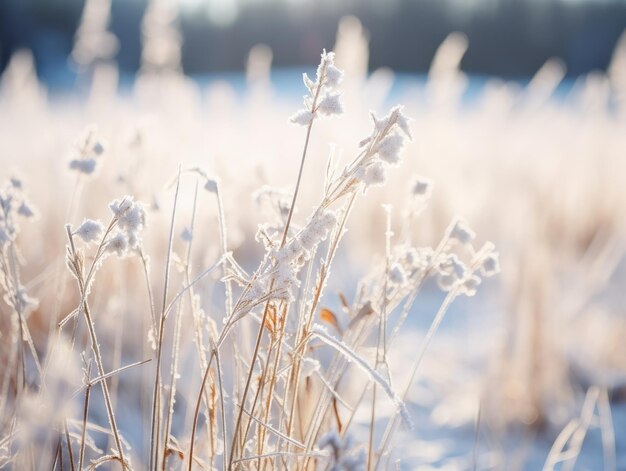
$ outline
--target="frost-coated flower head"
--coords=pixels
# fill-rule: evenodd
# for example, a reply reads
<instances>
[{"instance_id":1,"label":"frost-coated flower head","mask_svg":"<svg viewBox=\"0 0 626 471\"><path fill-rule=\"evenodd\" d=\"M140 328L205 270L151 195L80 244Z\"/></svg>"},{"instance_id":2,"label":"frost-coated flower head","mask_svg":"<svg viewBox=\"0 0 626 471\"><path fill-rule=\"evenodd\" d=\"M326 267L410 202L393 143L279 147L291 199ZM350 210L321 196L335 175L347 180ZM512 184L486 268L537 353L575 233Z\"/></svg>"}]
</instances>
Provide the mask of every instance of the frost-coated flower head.
<instances>
[{"instance_id":1,"label":"frost-coated flower head","mask_svg":"<svg viewBox=\"0 0 626 471\"><path fill-rule=\"evenodd\" d=\"M9 179L11 185L14 189L21 190L23 185L21 179L15 176L14 176Z\"/></svg>"},{"instance_id":2,"label":"frost-coated flower head","mask_svg":"<svg viewBox=\"0 0 626 471\"><path fill-rule=\"evenodd\" d=\"M204 187L205 189L206 190L212 193L218 193L219 181L220 180L215 177L211 178L207 178L207 180Z\"/></svg>"},{"instance_id":3,"label":"frost-coated flower head","mask_svg":"<svg viewBox=\"0 0 626 471\"><path fill-rule=\"evenodd\" d=\"M104 141L98 134L97 128L93 125L87 127L83 132L80 138L75 142L69 164L69 168L76 171L81 174L86 175L92 175L97 169L99 158L105 153L106 145Z\"/></svg>"},{"instance_id":4,"label":"frost-coated flower head","mask_svg":"<svg viewBox=\"0 0 626 471\"><path fill-rule=\"evenodd\" d=\"M490 277L495 275L500 272L499 255L497 252L490 252L482 261L481 266L481 270L482 274L486 277Z\"/></svg>"},{"instance_id":5,"label":"frost-coated flower head","mask_svg":"<svg viewBox=\"0 0 626 471\"><path fill-rule=\"evenodd\" d=\"M381 140L381 141L376 148L379 158L390 165L395 165L400 163L400 152L404 144L404 139L399 133L394 133Z\"/></svg>"},{"instance_id":6,"label":"frost-coated flower head","mask_svg":"<svg viewBox=\"0 0 626 471\"><path fill-rule=\"evenodd\" d=\"M290 118L290 122L296 124L304 126L310 126L313 121L318 115L331 116L343 113L343 107L340 97L340 93L335 91L341 81L344 73L334 65L334 53L330 52L328 53L324 50L321 56L321 61L318 67L315 81L312 81L307 74L303 74L303 82L308 90L309 94L304 97L304 108L299 110Z\"/></svg>"},{"instance_id":7,"label":"frost-coated flower head","mask_svg":"<svg viewBox=\"0 0 626 471\"><path fill-rule=\"evenodd\" d=\"M86 175L90 175L94 173L97 167L97 163L95 159L91 158L84 159L74 159L70 161L69 168L78 172Z\"/></svg>"},{"instance_id":8,"label":"frost-coated flower head","mask_svg":"<svg viewBox=\"0 0 626 471\"><path fill-rule=\"evenodd\" d=\"M118 233L123 235L127 246L121 252L124 256L128 248L133 249L138 249L141 244L141 238L140 233L146 225L146 214L144 206L141 202L134 201L133 196L125 196L123 199L114 201L109 204L109 207L112 212L117 223ZM122 247L121 237L118 241L120 247ZM120 251L114 250L119 255Z\"/></svg>"},{"instance_id":9,"label":"frost-coated flower head","mask_svg":"<svg viewBox=\"0 0 626 471\"><path fill-rule=\"evenodd\" d=\"M326 85L330 88L334 88L338 86L341 82L343 78L344 73L333 64L328 64L326 71Z\"/></svg>"},{"instance_id":10,"label":"frost-coated flower head","mask_svg":"<svg viewBox=\"0 0 626 471\"><path fill-rule=\"evenodd\" d=\"M402 106L396 106L391 109L388 115L381 119L378 119L372 112L371 114L374 124L375 130L379 132L390 131L395 126L399 127L402 132L412 141L412 136L409 125L410 119L404 115Z\"/></svg>"},{"instance_id":11,"label":"frost-coated flower head","mask_svg":"<svg viewBox=\"0 0 626 471\"><path fill-rule=\"evenodd\" d=\"M300 281L297 276L297 273L291 265L287 263L279 263L276 269L275 280L275 287L276 291L285 295L287 300L292 301L294 298L293 292L300 286Z\"/></svg>"},{"instance_id":12,"label":"frost-coated flower head","mask_svg":"<svg viewBox=\"0 0 626 471\"><path fill-rule=\"evenodd\" d=\"M394 120L397 125L410 140L412 140L412 135L410 129L409 122L412 120L403 114L403 106L397 106L391 110L392 115Z\"/></svg>"},{"instance_id":13,"label":"frost-coated flower head","mask_svg":"<svg viewBox=\"0 0 626 471\"><path fill-rule=\"evenodd\" d=\"M107 253L114 253L121 258L126 256L128 252L129 245L129 241L127 236L122 232L116 232L108 241L105 249Z\"/></svg>"},{"instance_id":14,"label":"frost-coated flower head","mask_svg":"<svg viewBox=\"0 0 626 471\"><path fill-rule=\"evenodd\" d=\"M481 282L481 280L479 277L472 275L464 280L462 286L462 293L470 297L476 295L477 289Z\"/></svg>"},{"instance_id":15,"label":"frost-coated flower head","mask_svg":"<svg viewBox=\"0 0 626 471\"><path fill-rule=\"evenodd\" d=\"M416 177L411 185L411 192L413 196L416 196L428 198L432 191L432 181L426 178L422 177Z\"/></svg>"},{"instance_id":16,"label":"frost-coated flower head","mask_svg":"<svg viewBox=\"0 0 626 471\"><path fill-rule=\"evenodd\" d=\"M321 99L317 107L317 111L322 114L328 116L337 115L343 113L343 106L341 102L339 93L328 93Z\"/></svg>"},{"instance_id":17,"label":"frost-coated flower head","mask_svg":"<svg viewBox=\"0 0 626 471\"><path fill-rule=\"evenodd\" d=\"M309 110L305 109L300 109L295 114L290 117L290 123L296 124L304 126L308 126L312 121L314 117L314 113Z\"/></svg>"},{"instance_id":18,"label":"frost-coated flower head","mask_svg":"<svg viewBox=\"0 0 626 471\"><path fill-rule=\"evenodd\" d=\"M442 273L440 272L437 277L437 283L439 287L443 291L450 291L458 280L454 275L450 274Z\"/></svg>"},{"instance_id":19,"label":"frost-coated flower head","mask_svg":"<svg viewBox=\"0 0 626 471\"><path fill-rule=\"evenodd\" d=\"M188 242L192 241L193 237L191 230L189 228L185 227L182 232L180 236L183 241Z\"/></svg>"},{"instance_id":20,"label":"frost-coated flower head","mask_svg":"<svg viewBox=\"0 0 626 471\"><path fill-rule=\"evenodd\" d=\"M319 243L327 238L328 234L333 228L337 221L336 213L330 210L326 210L320 213L316 213L303 229L296 236L305 250L312 251Z\"/></svg>"},{"instance_id":21,"label":"frost-coated flower head","mask_svg":"<svg viewBox=\"0 0 626 471\"><path fill-rule=\"evenodd\" d=\"M328 52L324 49L321 55L321 60L318 66L316 76L316 83L328 87L332 87L337 85L343 76L343 72L336 68L334 64L335 56L335 52ZM328 72L329 68L332 68L331 75L331 81L328 80Z\"/></svg>"},{"instance_id":22,"label":"frost-coated flower head","mask_svg":"<svg viewBox=\"0 0 626 471\"><path fill-rule=\"evenodd\" d=\"M374 162L366 167L359 169L359 171L356 175L357 178L365 184L365 188L372 186L384 185L387 180L387 170L382 162Z\"/></svg>"},{"instance_id":23,"label":"frost-coated flower head","mask_svg":"<svg viewBox=\"0 0 626 471\"><path fill-rule=\"evenodd\" d=\"M135 202L131 196L127 196L120 200L116 200L109 204L109 207L118 221L118 225L120 228L129 232L136 232L144 227L146 215L143 205L139 202Z\"/></svg>"},{"instance_id":24,"label":"frost-coated flower head","mask_svg":"<svg viewBox=\"0 0 626 471\"><path fill-rule=\"evenodd\" d=\"M467 268L459 259L455 254L447 254L437 265L438 275L437 280L440 288L445 291L449 290L460 280L464 279L467 273Z\"/></svg>"},{"instance_id":25,"label":"frost-coated flower head","mask_svg":"<svg viewBox=\"0 0 626 471\"><path fill-rule=\"evenodd\" d=\"M450 236L451 239L457 241L462 244L470 244L474 240L476 233L467 225L466 221L458 220L452 230Z\"/></svg>"},{"instance_id":26,"label":"frost-coated flower head","mask_svg":"<svg viewBox=\"0 0 626 471\"><path fill-rule=\"evenodd\" d=\"M95 142L92 148L93 151L95 155L99 156L103 154L105 150L105 147L103 143L104 142L98 141L96 142Z\"/></svg>"},{"instance_id":27,"label":"frost-coated flower head","mask_svg":"<svg viewBox=\"0 0 626 471\"><path fill-rule=\"evenodd\" d=\"M389 275L389 280L392 284L400 286L404 285L406 281L406 275L404 270L400 264L396 263L390 268Z\"/></svg>"},{"instance_id":28,"label":"frost-coated flower head","mask_svg":"<svg viewBox=\"0 0 626 471\"><path fill-rule=\"evenodd\" d=\"M25 200L22 200L22 201L17 210L17 214L27 219L34 218L36 215L35 209Z\"/></svg>"},{"instance_id":29,"label":"frost-coated flower head","mask_svg":"<svg viewBox=\"0 0 626 471\"><path fill-rule=\"evenodd\" d=\"M85 219L75 232L73 233L81 239L86 243L90 243L95 242L101 239L104 229L103 224L99 221L89 219Z\"/></svg>"}]
</instances>

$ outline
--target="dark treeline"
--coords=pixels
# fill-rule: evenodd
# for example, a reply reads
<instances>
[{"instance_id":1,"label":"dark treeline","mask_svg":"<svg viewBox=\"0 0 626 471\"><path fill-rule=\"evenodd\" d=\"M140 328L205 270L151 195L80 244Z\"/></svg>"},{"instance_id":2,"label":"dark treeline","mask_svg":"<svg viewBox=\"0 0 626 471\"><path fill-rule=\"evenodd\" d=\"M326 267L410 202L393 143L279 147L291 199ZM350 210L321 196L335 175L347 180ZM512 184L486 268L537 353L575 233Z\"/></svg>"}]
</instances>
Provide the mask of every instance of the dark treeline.
<instances>
[{"instance_id":1,"label":"dark treeline","mask_svg":"<svg viewBox=\"0 0 626 471\"><path fill-rule=\"evenodd\" d=\"M298 10L279 1L258 3L242 7L235 21L227 26L216 26L203 14L184 14L178 19L183 38L183 68L190 74L214 71L240 70L251 47L259 42L269 45L274 53L274 65L279 67L315 63L320 49L332 47L339 19L346 14L356 15L370 34L370 67L388 66L400 71L422 72L426 70L438 45L451 31L462 31L469 37L470 48L462 64L467 72L505 76L524 76L534 73L549 57L561 57L572 76L606 68L616 41L626 26L626 1L566 2L555 0L484 0L484 5L460 12L447 0L399 0L387 2L381 0L333 4L303 1ZM83 4L81 0L0 0L0 67L4 68L12 52L22 46L34 50L39 73L46 80L49 72L66 65ZM123 71L131 73L137 70L140 60L140 24L146 2L137 0L113 0L111 28L122 44L116 59Z\"/></svg>"}]
</instances>

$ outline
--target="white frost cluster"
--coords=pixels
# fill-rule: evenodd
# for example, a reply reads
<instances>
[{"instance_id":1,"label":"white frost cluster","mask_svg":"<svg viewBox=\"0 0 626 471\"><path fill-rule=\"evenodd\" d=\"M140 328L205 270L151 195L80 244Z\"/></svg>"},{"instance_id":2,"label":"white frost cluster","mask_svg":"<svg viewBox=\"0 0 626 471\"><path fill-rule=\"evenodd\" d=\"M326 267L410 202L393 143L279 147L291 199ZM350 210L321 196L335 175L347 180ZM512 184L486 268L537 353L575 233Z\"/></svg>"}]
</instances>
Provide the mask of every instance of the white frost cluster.
<instances>
[{"instance_id":1,"label":"white frost cluster","mask_svg":"<svg viewBox=\"0 0 626 471\"><path fill-rule=\"evenodd\" d=\"M452 230L450 234L450 239L458 242L462 244L470 244L474 240L476 235L474 231L468 226L466 222L462 220L458 220Z\"/></svg>"},{"instance_id":2,"label":"white frost cluster","mask_svg":"<svg viewBox=\"0 0 626 471\"><path fill-rule=\"evenodd\" d=\"M363 182L366 188L383 185L387 179L387 172L386 167L381 161L376 161L368 165L359 167L356 173L356 177L359 181Z\"/></svg>"},{"instance_id":3,"label":"white frost cluster","mask_svg":"<svg viewBox=\"0 0 626 471\"><path fill-rule=\"evenodd\" d=\"M251 284L241 303L242 309L247 310L265 296L269 296L276 299L293 300L295 296L295 290L300 287L299 273L305 262L309 260L318 244L325 240L333 229L337 222L337 217L334 211L324 210L315 213L298 233L294 236L279 250L266 244L271 262L268 266ZM271 280L274 280L272 293L268 293ZM236 277L237 281L241 282L240 277Z\"/></svg>"},{"instance_id":4,"label":"white frost cluster","mask_svg":"<svg viewBox=\"0 0 626 471\"><path fill-rule=\"evenodd\" d=\"M344 113L340 93L335 90L342 80L343 72L334 65L334 53L324 51L321 56L321 61L318 67L315 81L311 81L305 72L303 75L303 81L309 92L304 98L304 108L297 111L290 119L292 123L304 126L309 126L318 115L332 116Z\"/></svg>"},{"instance_id":5,"label":"white frost cluster","mask_svg":"<svg viewBox=\"0 0 626 471\"><path fill-rule=\"evenodd\" d=\"M405 284L407 280L406 274L404 270L400 264L396 263L389 269L389 280L393 285L401 286Z\"/></svg>"},{"instance_id":6,"label":"white frost cluster","mask_svg":"<svg viewBox=\"0 0 626 471\"><path fill-rule=\"evenodd\" d=\"M467 272L467 268L464 263L460 260L456 254L447 254L439 260L437 266L437 281L440 288L445 291L449 291L457 284L461 282L465 279Z\"/></svg>"},{"instance_id":7,"label":"white frost cluster","mask_svg":"<svg viewBox=\"0 0 626 471\"><path fill-rule=\"evenodd\" d=\"M337 218L334 211L327 210L321 212L315 213L305 226L279 251L275 255L276 264L273 271L275 275L275 287L278 293L284 293L287 299L292 300L294 297L294 290L299 287L298 274L305 261L310 259L312 253L320 242L326 239L337 222Z\"/></svg>"},{"instance_id":8,"label":"white frost cluster","mask_svg":"<svg viewBox=\"0 0 626 471\"><path fill-rule=\"evenodd\" d=\"M92 175L96 170L98 166L98 159L104 154L106 145L97 133L96 126L88 126L85 130L80 138L75 142L69 164L70 169L84 175Z\"/></svg>"},{"instance_id":9,"label":"white frost cluster","mask_svg":"<svg viewBox=\"0 0 626 471\"><path fill-rule=\"evenodd\" d=\"M499 255L497 252L492 252L485 257L482 262L481 266L481 270L482 274L486 277L490 277L495 275L500 272Z\"/></svg>"},{"instance_id":10,"label":"white frost cluster","mask_svg":"<svg viewBox=\"0 0 626 471\"><path fill-rule=\"evenodd\" d=\"M387 178L387 167L401 164L401 153L406 138L412 139L409 127L409 119L403 113L401 106L395 106L385 118L379 119L372 112L371 116L374 124L374 128L371 135L360 142L359 146L366 149L366 156L355 169L355 176L357 180L363 183L364 191L370 187L384 184Z\"/></svg>"},{"instance_id":11,"label":"white frost cluster","mask_svg":"<svg viewBox=\"0 0 626 471\"><path fill-rule=\"evenodd\" d=\"M413 181L411 184L411 194L416 197L429 198L432 192L432 181L426 178L418 176Z\"/></svg>"},{"instance_id":12,"label":"white frost cluster","mask_svg":"<svg viewBox=\"0 0 626 471\"><path fill-rule=\"evenodd\" d=\"M90 219L85 219L78 228L73 234L77 236L81 239L86 243L91 243L100 240L103 234L104 229L103 224L99 221L94 220Z\"/></svg>"},{"instance_id":13,"label":"white frost cluster","mask_svg":"<svg viewBox=\"0 0 626 471\"><path fill-rule=\"evenodd\" d=\"M107 240L106 247L106 251L110 253L115 253L118 257L123 257L127 255L129 250L138 250L141 245L141 240L140 233L145 226L146 220L146 215L144 206L142 203L134 201L133 196L126 196L120 200L116 200L109 204L110 209L116 222L116 229Z\"/></svg>"},{"instance_id":14,"label":"white frost cluster","mask_svg":"<svg viewBox=\"0 0 626 471\"><path fill-rule=\"evenodd\" d=\"M440 288L445 291L450 291L455 289L459 292L468 296L472 296L476 294L478 288L482 281L481 274L484 278L493 276L499 272L499 268L498 253L494 251L492 243L487 243L474 257L469 268L462 262L456 254L449 253L441 256L435 265L437 273L437 281Z\"/></svg>"},{"instance_id":15,"label":"white frost cluster","mask_svg":"<svg viewBox=\"0 0 626 471\"><path fill-rule=\"evenodd\" d=\"M219 179L215 177L212 178L208 176L204 187L208 192L212 193L216 193L218 192L219 182L220 184Z\"/></svg>"}]
</instances>

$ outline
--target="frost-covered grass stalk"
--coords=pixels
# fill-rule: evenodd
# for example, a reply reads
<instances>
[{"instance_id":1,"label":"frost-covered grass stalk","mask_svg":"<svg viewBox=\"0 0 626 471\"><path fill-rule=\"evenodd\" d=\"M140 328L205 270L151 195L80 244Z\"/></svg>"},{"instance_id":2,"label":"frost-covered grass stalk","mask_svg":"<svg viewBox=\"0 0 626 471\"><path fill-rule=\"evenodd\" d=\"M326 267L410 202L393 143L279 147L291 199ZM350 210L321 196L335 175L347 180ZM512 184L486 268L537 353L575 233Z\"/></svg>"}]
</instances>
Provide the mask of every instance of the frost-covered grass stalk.
<instances>
[{"instance_id":1,"label":"frost-covered grass stalk","mask_svg":"<svg viewBox=\"0 0 626 471\"><path fill-rule=\"evenodd\" d=\"M394 234L391 205L379 210L385 215L383 257L356 283L352 296L339 293L339 308L332 308L332 267L345 262L340 253L355 203L368 200L370 188L387 184L388 175L402 165L404 144L413 139L410 120L399 105L385 115L371 114L371 131L343 159L331 152L323 182L306 177L306 163L311 159L314 124L327 116L340 119L344 106L341 90L343 72L336 66L334 52L323 52L314 81L304 74L305 104L290 120L306 130L293 191L264 186L252 195L267 216L254 235L261 255L254 265L232 253L226 225L231 194L218 178L197 167L180 167L174 185L165 185L172 211L162 211L162 200L147 206L130 195L109 204L112 215L106 226L96 217L65 226L67 239L66 264L79 289L69 302L63 293L57 302L68 310L57 320L48 357L64 356L81 371L83 386L73 385L66 406L40 423L26 407L37 397L43 407L69 387L59 379L53 358L48 372L39 368L39 354L29 333L28 315L37 306L22 286L17 245L17 219L34 215L18 180L12 180L0 194L0 282L12 316L1 383L0 464L32 465L41 469L172 469L288 469L373 470L387 464L399 426L412 427L407 395L428 346L451 303L461 295L473 296L483 278L499 272L498 256L490 242L475 249L476 235L462 219L454 219L435 248L413 246L414 223L428 203L433 188L430 180L417 176L405 198L401 230ZM389 354L425 283L430 278L446 293L408 375L394 378ZM71 160L70 169L95 180L104 146L89 130ZM298 198L305 184L321 188L321 198L306 215ZM137 430L123 430L117 418L121 412L136 415ZM385 429L377 429L383 417L377 412L383 402L394 408ZM106 338L111 330L134 340L113 348ZM356 378L364 384L361 395L350 394L347 384ZM39 375L29 380L24 344ZM92 184L85 187L77 211L87 207ZM125 303L117 295L118 283L130 283ZM368 423L358 423L358 410L367 411ZM160 309L155 308L154 293L162 293ZM144 243L144 237L159 238L160 245ZM152 267L151 255L164 263ZM148 215L153 212L156 222L148 226ZM217 222L207 223L208 211ZM104 414L108 425L97 419Z\"/></svg>"}]
</instances>

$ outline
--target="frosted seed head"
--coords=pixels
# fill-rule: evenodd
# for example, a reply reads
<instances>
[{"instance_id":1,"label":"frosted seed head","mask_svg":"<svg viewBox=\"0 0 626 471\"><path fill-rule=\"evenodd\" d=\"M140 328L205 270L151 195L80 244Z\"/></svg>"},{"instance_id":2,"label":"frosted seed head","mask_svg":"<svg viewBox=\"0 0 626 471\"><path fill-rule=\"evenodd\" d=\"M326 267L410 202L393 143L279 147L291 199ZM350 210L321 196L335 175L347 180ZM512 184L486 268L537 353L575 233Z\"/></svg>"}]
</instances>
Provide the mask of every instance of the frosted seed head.
<instances>
[{"instance_id":1,"label":"frosted seed head","mask_svg":"<svg viewBox=\"0 0 626 471\"><path fill-rule=\"evenodd\" d=\"M97 156L101 156L105 151L106 147L103 141L99 140L94 143L92 149L93 153Z\"/></svg>"},{"instance_id":2,"label":"frosted seed head","mask_svg":"<svg viewBox=\"0 0 626 471\"><path fill-rule=\"evenodd\" d=\"M17 177L14 176L10 178L10 183L11 185L14 189L21 190L23 186L22 180Z\"/></svg>"},{"instance_id":3,"label":"frosted seed head","mask_svg":"<svg viewBox=\"0 0 626 471\"><path fill-rule=\"evenodd\" d=\"M142 204L138 202L133 202L130 207L119 216L119 227L128 231L129 232L135 232L143 228L145 224L146 216L145 210Z\"/></svg>"},{"instance_id":4,"label":"frosted seed head","mask_svg":"<svg viewBox=\"0 0 626 471\"><path fill-rule=\"evenodd\" d=\"M286 300L291 301L295 298L293 294L294 290L300 286L300 282L290 265L287 263L282 262L276 267L275 282L275 288L279 296L284 296Z\"/></svg>"},{"instance_id":5,"label":"frosted seed head","mask_svg":"<svg viewBox=\"0 0 626 471\"><path fill-rule=\"evenodd\" d=\"M387 177L387 172L385 167L382 162L378 161L369 165L361 172L357 176L364 184L365 182L366 187L383 185L386 181Z\"/></svg>"},{"instance_id":6,"label":"frosted seed head","mask_svg":"<svg viewBox=\"0 0 626 471\"><path fill-rule=\"evenodd\" d=\"M128 239L128 242L129 248L135 250L140 248L142 240L139 234L139 232L127 232L126 235Z\"/></svg>"},{"instance_id":7,"label":"frosted seed head","mask_svg":"<svg viewBox=\"0 0 626 471\"><path fill-rule=\"evenodd\" d=\"M308 251L312 251L317 245L319 241L319 238L317 233L314 229L309 226L307 226L299 233L298 237L300 242L304 248L304 249Z\"/></svg>"},{"instance_id":8,"label":"frosted seed head","mask_svg":"<svg viewBox=\"0 0 626 471\"><path fill-rule=\"evenodd\" d=\"M450 274L443 273L439 273L437 277L437 283L440 289L444 291L450 291L454 285L457 280L456 277Z\"/></svg>"},{"instance_id":9,"label":"frosted seed head","mask_svg":"<svg viewBox=\"0 0 626 471\"><path fill-rule=\"evenodd\" d=\"M290 263L297 262L302 256L305 251L301 242L296 238L295 238L284 246L277 255L277 257L281 262Z\"/></svg>"},{"instance_id":10,"label":"frosted seed head","mask_svg":"<svg viewBox=\"0 0 626 471\"><path fill-rule=\"evenodd\" d=\"M341 102L339 93L328 93L322 98L317 106L317 110L323 115L328 116L338 115L343 113L343 106Z\"/></svg>"},{"instance_id":11,"label":"frosted seed head","mask_svg":"<svg viewBox=\"0 0 626 471\"><path fill-rule=\"evenodd\" d=\"M23 200L18 208L17 212L19 215L28 219L33 218L37 215L36 214L35 210L28 202L24 200L24 202Z\"/></svg>"},{"instance_id":12,"label":"frosted seed head","mask_svg":"<svg viewBox=\"0 0 626 471\"><path fill-rule=\"evenodd\" d=\"M456 222L456 223L450 235L450 238L457 241L462 244L470 244L474 239L476 234L467 224L465 221L460 220Z\"/></svg>"},{"instance_id":13,"label":"frosted seed head","mask_svg":"<svg viewBox=\"0 0 626 471\"><path fill-rule=\"evenodd\" d=\"M302 109L293 114L289 119L291 123L304 126L308 126L313 120L316 115L307 109Z\"/></svg>"},{"instance_id":14,"label":"frosted seed head","mask_svg":"<svg viewBox=\"0 0 626 471\"><path fill-rule=\"evenodd\" d=\"M422 177L416 177L416 179L412 182L411 187L411 192L414 196L425 197L429 197L432 191L432 181L426 178Z\"/></svg>"},{"instance_id":15,"label":"frosted seed head","mask_svg":"<svg viewBox=\"0 0 626 471\"><path fill-rule=\"evenodd\" d=\"M219 181L217 178L207 178L207 180L204 186L204 189L212 193L218 193Z\"/></svg>"},{"instance_id":16,"label":"frosted seed head","mask_svg":"<svg viewBox=\"0 0 626 471\"><path fill-rule=\"evenodd\" d=\"M317 218L317 225L318 223L325 234L323 238L324 239L326 238L326 234L333 229L337 222L337 216L335 212L331 210L327 210L320 214Z\"/></svg>"},{"instance_id":17,"label":"frosted seed head","mask_svg":"<svg viewBox=\"0 0 626 471\"><path fill-rule=\"evenodd\" d=\"M180 236L183 241L187 242L191 242L193 238L191 230L188 228L184 228Z\"/></svg>"},{"instance_id":18,"label":"frosted seed head","mask_svg":"<svg viewBox=\"0 0 626 471\"><path fill-rule=\"evenodd\" d=\"M409 139L412 140L412 133L411 135L409 124L412 120L405 115L404 115L402 106L398 105L391 110L390 115L390 121L396 124Z\"/></svg>"},{"instance_id":19,"label":"frosted seed head","mask_svg":"<svg viewBox=\"0 0 626 471\"><path fill-rule=\"evenodd\" d=\"M462 287L464 294L470 297L476 295L477 289L481 282L480 278L476 276L471 276L464 280Z\"/></svg>"},{"instance_id":20,"label":"frosted seed head","mask_svg":"<svg viewBox=\"0 0 626 471\"><path fill-rule=\"evenodd\" d=\"M384 138L378 145L376 149L380 159L391 165L399 164L400 160L400 152L404 143L404 139L401 135L394 133Z\"/></svg>"},{"instance_id":21,"label":"frosted seed head","mask_svg":"<svg viewBox=\"0 0 626 471\"><path fill-rule=\"evenodd\" d=\"M333 64L328 64L326 71L326 78L325 85L331 88L337 87L341 82L343 78L344 73Z\"/></svg>"},{"instance_id":22,"label":"frosted seed head","mask_svg":"<svg viewBox=\"0 0 626 471\"><path fill-rule=\"evenodd\" d=\"M334 60L335 56L334 52L328 52L324 49L321 55L321 60L319 65L317 69L316 78L317 84L321 83L321 80L325 74L326 71L329 66L334 66Z\"/></svg>"},{"instance_id":23,"label":"frosted seed head","mask_svg":"<svg viewBox=\"0 0 626 471\"><path fill-rule=\"evenodd\" d=\"M109 208L113 214L115 218L120 218L123 214L126 211L132 206L133 202L133 197L128 195L120 200L115 200L109 204Z\"/></svg>"},{"instance_id":24,"label":"frosted seed head","mask_svg":"<svg viewBox=\"0 0 626 471\"><path fill-rule=\"evenodd\" d=\"M406 282L406 275L404 270L400 265L396 263L390 268L389 275L389 280L392 284L400 286L404 285Z\"/></svg>"},{"instance_id":25,"label":"frosted seed head","mask_svg":"<svg viewBox=\"0 0 626 471\"><path fill-rule=\"evenodd\" d=\"M404 257L404 261L406 265L412 268L416 266L418 264L419 260L419 256L417 250L411 247L407 247L405 248Z\"/></svg>"},{"instance_id":26,"label":"frosted seed head","mask_svg":"<svg viewBox=\"0 0 626 471\"><path fill-rule=\"evenodd\" d=\"M89 219L85 219L78 228L73 234L77 236L81 239L86 243L89 243L97 241L101 239L104 229L103 224L99 221Z\"/></svg>"},{"instance_id":27,"label":"frosted seed head","mask_svg":"<svg viewBox=\"0 0 626 471\"><path fill-rule=\"evenodd\" d=\"M500 272L499 255L497 252L492 252L486 256L483 260L481 266L481 270L482 274L486 277L490 277L495 275Z\"/></svg>"},{"instance_id":28,"label":"frosted seed head","mask_svg":"<svg viewBox=\"0 0 626 471\"><path fill-rule=\"evenodd\" d=\"M115 217L118 221L118 226L122 229L128 232L135 232L141 229L145 226L146 218L146 213L142 203L134 201L132 196L126 196L121 200L116 200L109 204L109 207Z\"/></svg>"},{"instance_id":29,"label":"frosted seed head","mask_svg":"<svg viewBox=\"0 0 626 471\"><path fill-rule=\"evenodd\" d=\"M126 256L128 251L129 245L129 241L126 235L122 232L118 232L109 239L105 251L108 253L115 253L118 257L122 258Z\"/></svg>"},{"instance_id":30,"label":"frosted seed head","mask_svg":"<svg viewBox=\"0 0 626 471\"><path fill-rule=\"evenodd\" d=\"M94 173L97 167L97 163L95 159L91 158L84 159L75 159L71 160L69 165L70 169L74 170L78 172L86 175L90 175Z\"/></svg>"}]
</instances>

